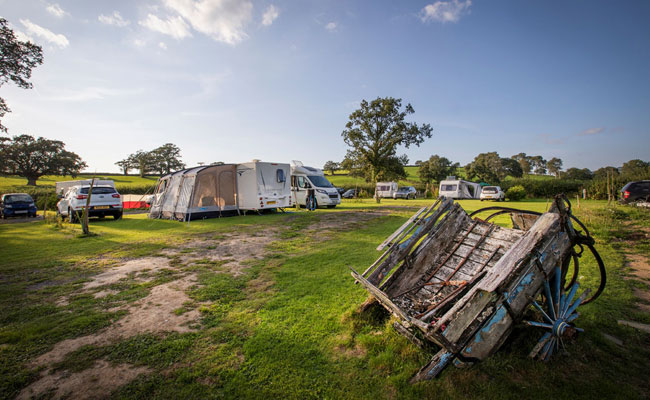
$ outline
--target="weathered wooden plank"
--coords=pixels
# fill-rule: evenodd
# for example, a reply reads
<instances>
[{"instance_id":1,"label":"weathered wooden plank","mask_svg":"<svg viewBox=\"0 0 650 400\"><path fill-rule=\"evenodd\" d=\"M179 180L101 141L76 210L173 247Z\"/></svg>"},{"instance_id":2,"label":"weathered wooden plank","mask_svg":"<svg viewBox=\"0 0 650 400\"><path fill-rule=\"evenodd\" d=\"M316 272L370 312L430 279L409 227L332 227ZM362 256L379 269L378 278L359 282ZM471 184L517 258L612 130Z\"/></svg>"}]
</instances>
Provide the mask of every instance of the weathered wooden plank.
<instances>
[{"instance_id":1,"label":"weathered wooden plank","mask_svg":"<svg viewBox=\"0 0 650 400\"><path fill-rule=\"evenodd\" d=\"M471 297L466 306L454 314L454 318L450 320L446 328L442 333L445 338L451 342L457 342L465 331L466 327L476 320L479 315L485 312L488 305L494 302L497 296L495 293L488 292L481 290L473 290L471 293ZM448 311L446 315L452 312Z\"/></svg>"},{"instance_id":2,"label":"weathered wooden plank","mask_svg":"<svg viewBox=\"0 0 650 400\"><path fill-rule=\"evenodd\" d=\"M511 219L513 225L513 229L525 231L532 227L536 221L539 216L531 214L523 213L510 213Z\"/></svg>"},{"instance_id":3,"label":"weathered wooden plank","mask_svg":"<svg viewBox=\"0 0 650 400\"><path fill-rule=\"evenodd\" d=\"M364 286L381 304L392 312L396 317L400 319L403 325L408 328L411 324L411 318L388 298L385 293L380 290L367 280L357 273L354 269L350 268L352 276Z\"/></svg>"},{"instance_id":4,"label":"weathered wooden plank","mask_svg":"<svg viewBox=\"0 0 650 400\"><path fill-rule=\"evenodd\" d=\"M424 206L419 210L412 216L401 226L383 242L375 250L381 251L386 247L393 244L393 241L399 236L412 224L417 223L420 221L418 217L423 214L428 207Z\"/></svg>"}]
</instances>

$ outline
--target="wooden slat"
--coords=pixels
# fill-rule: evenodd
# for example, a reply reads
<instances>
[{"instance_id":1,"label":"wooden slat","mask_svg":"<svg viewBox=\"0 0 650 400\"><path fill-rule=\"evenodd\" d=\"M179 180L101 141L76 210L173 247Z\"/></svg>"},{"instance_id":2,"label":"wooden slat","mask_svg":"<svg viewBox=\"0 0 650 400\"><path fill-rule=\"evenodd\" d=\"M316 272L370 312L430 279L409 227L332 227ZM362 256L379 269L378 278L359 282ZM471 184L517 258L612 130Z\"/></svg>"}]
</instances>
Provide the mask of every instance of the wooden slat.
<instances>
[{"instance_id":1,"label":"wooden slat","mask_svg":"<svg viewBox=\"0 0 650 400\"><path fill-rule=\"evenodd\" d=\"M424 206L419 210L412 216L399 228L375 249L381 251L386 247L392 244L393 240L396 238L413 223L416 223L422 221L417 218L429 207Z\"/></svg>"}]
</instances>

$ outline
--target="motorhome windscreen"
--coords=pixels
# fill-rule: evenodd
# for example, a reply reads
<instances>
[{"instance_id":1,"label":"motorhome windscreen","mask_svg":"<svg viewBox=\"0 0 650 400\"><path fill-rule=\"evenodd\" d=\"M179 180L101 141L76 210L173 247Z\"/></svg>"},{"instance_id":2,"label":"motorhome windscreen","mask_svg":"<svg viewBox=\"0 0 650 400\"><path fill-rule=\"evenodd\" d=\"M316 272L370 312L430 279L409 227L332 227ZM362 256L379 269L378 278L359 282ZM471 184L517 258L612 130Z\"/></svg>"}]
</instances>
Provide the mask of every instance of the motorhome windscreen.
<instances>
[{"instance_id":1,"label":"motorhome windscreen","mask_svg":"<svg viewBox=\"0 0 650 400\"><path fill-rule=\"evenodd\" d=\"M324 187L328 188L333 187L332 185L325 177L316 175L317 176L308 176L309 179L315 187Z\"/></svg>"},{"instance_id":2,"label":"motorhome windscreen","mask_svg":"<svg viewBox=\"0 0 650 400\"><path fill-rule=\"evenodd\" d=\"M446 184L448 185L442 185L441 190L442 191L456 191L457 189L457 185L452 185Z\"/></svg>"}]
</instances>

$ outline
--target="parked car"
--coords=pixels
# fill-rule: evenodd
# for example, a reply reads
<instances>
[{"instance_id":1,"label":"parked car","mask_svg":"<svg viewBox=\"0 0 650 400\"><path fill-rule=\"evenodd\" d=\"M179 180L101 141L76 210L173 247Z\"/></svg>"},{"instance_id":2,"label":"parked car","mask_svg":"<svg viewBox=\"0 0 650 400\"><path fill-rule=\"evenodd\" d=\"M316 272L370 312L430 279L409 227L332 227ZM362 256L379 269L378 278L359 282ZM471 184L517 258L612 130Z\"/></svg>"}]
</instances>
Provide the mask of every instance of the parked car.
<instances>
[{"instance_id":1,"label":"parked car","mask_svg":"<svg viewBox=\"0 0 650 400\"><path fill-rule=\"evenodd\" d=\"M407 199L414 199L416 198L417 192L415 188L411 186L402 186L404 187L399 187L397 191L393 193L393 198L396 199L400 198Z\"/></svg>"},{"instance_id":2,"label":"parked car","mask_svg":"<svg viewBox=\"0 0 650 400\"><path fill-rule=\"evenodd\" d=\"M25 193L9 193L3 195L0 199L0 213L2 218L4 219L8 217L20 217L22 216L37 217L37 208L31 196Z\"/></svg>"},{"instance_id":3,"label":"parked car","mask_svg":"<svg viewBox=\"0 0 650 400\"><path fill-rule=\"evenodd\" d=\"M505 201L505 194L499 186L486 186L481 189L480 199L481 201L488 200Z\"/></svg>"},{"instance_id":4,"label":"parked car","mask_svg":"<svg viewBox=\"0 0 650 400\"><path fill-rule=\"evenodd\" d=\"M360 190L354 189L350 189L346 191L340 196L343 198L349 199L351 198L358 197L360 194Z\"/></svg>"},{"instance_id":5,"label":"parked car","mask_svg":"<svg viewBox=\"0 0 650 400\"><path fill-rule=\"evenodd\" d=\"M346 192L346 189L342 187L336 187L337 192L338 190L339 195L341 195Z\"/></svg>"},{"instance_id":6,"label":"parked car","mask_svg":"<svg viewBox=\"0 0 650 400\"><path fill-rule=\"evenodd\" d=\"M123 206L121 196L113 186L94 186L92 190L90 203L88 213L88 217L104 217L110 214L116 220L122 218L123 212ZM80 185L69 187L57 204L57 214L62 218L68 218L70 222L75 222L81 215L86 206L90 185Z\"/></svg>"},{"instance_id":7,"label":"parked car","mask_svg":"<svg viewBox=\"0 0 650 400\"><path fill-rule=\"evenodd\" d=\"M635 181L627 183L621 190L621 195L620 202L624 204L631 203L639 201L650 201L650 180L644 180L642 181Z\"/></svg>"}]
</instances>

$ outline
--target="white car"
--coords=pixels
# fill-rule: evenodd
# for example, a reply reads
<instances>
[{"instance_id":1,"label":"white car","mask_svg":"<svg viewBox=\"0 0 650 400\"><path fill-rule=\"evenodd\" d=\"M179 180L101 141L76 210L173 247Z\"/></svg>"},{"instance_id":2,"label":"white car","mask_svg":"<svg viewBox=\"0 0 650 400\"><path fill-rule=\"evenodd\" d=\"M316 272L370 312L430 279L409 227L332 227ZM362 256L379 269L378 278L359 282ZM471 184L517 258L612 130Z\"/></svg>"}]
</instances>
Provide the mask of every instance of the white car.
<instances>
[{"instance_id":1,"label":"white car","mask_svg":"<svg viewBox=\"0 0 650 400\"><path fill-rule=\"evenodd\" d=\"M499 186L486 186L481 189L480 201L487 200L505 201L505 194Z\"/></svg>"},{"instance_id":2,"label":"white car","mask_svg":"<svg viewBox=\"0 0 650 400\"><path fill-rule=\"evenodd\" d=\"M110 214L116 220L122 218L123 212L123 205L121 196L113 186L94 186L92 190L88 214L89 217L104 217ZM68 218L70 222L75 222L82 214L83 210L86 206L90 185L78 185L69 188L57 204L57 214L63 218Z\"/></svg>"}]
</instances>

